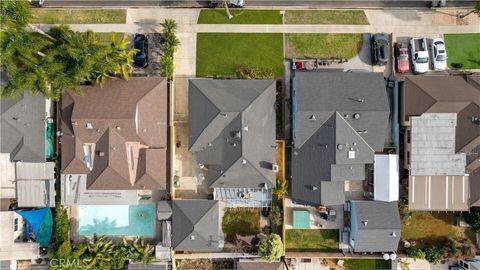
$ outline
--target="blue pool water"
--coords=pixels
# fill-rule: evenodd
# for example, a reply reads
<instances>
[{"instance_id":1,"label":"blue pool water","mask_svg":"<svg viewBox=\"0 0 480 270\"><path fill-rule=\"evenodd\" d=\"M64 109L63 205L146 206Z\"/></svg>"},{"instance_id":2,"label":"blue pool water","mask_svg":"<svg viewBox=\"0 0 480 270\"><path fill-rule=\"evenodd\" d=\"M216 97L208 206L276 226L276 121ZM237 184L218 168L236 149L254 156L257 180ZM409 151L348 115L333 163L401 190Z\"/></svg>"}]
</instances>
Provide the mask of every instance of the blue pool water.
<instances>
[{"instance_id":1,"label":"blue pool water","mask_svg":"<svg viewBox=\"0 0 480 270\"><path fill-rule=\"evenodd\" d=\"M153 204L142 204L140 205L80 205L78 215L78 229L80 235L89 235L98 234L96 235L134 236L138 235L141 236L154 237L154 230L155 208Z\"/></svg>"}]
</instances>

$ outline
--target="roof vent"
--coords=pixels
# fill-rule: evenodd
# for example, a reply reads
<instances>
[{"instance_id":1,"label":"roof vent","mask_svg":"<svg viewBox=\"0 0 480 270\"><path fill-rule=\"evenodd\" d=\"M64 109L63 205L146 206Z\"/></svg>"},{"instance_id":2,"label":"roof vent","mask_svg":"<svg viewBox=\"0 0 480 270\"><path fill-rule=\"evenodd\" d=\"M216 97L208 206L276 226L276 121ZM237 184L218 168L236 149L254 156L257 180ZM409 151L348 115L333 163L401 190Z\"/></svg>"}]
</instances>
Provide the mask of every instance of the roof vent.
<instances>
[{"instance_id":1,"label":"roof vent","mask_svg":"<svg viewBox=\"0 0 480 270\"><path fill-rule=\"evenodd\" d=\"M105 154L103 151L99 151L98 154L98 156L102 157L106 155Z\"/></svg>"},{"instance_id":2,"label":"roof vent","mask_svg":"<svg viewBox=\"0 0 480 270\"><path fill-rule=\"evenodd\" d=\"M345 118L349 118L349 114L345 114L344 117Z\"/></svg>"},{"instance_id":3,"label":"roof vent","mask_svg":"<svg viewBox=\"0 0 480 270\"><path fill-rule=\"evenodd\" d=\"M241 138L241 132L239 131L233 131L232 133L232 137L239 139Z\"/></svg>"},{"instance_id":4,"label":"roof vent","mask_svg":"<svg viewBox=\"0 0 480 270\"><path fill-rule=\"evenodd\" d=\"M93 126L91 122L87 122L85 125L86 129L93 129Z\"/></svg>"},{"instance_id":5,"label":"roof vent","mask_svg":"<svg viewBox=\"0 0 480 270\"><path fill-rule=\"evenodd\" d=\"M318 187L314 186L312 186L312 190L314 191L318 190Z\"/></svg>"},{"instance_id":6,"label":"roof vent","mask_svg":"<svg viewBox=\"0 0 480 270\"><path fill-rule=\"evenodd\" d=\"M195 240L195 236L193 235L191 236L190 237L190 238L192 241Z\"/></svg>"},{"instance_id":7,"label":"roof vent","mask_svg":"<svg viewBox=\"0 0 480 270\"><path fill-rule=\"evenodd\" d=\"M343 150L344 146L343 144L337 144L337 149L339 150Z\"/></svg>"},{"instance_id":8,"label":"roof vent","mask_svg":"<svg viewBox=\"0 0 480 270\"><path fill-rule=\"evenodd\" d=\"M210 143L207 144L207 146L211 147L212 145L211 141Z\"/></svg>"},{"instance_id":9,"label":"roof vent","mask_svg":"<svg viewBox=\"0 0 480 270\"><path fill-rule=\"evenodd\" d=\"M365 129L363 130L358 130L357 132L360 134L366 134L369 132Z\"/></svg>"},{"instance_id":10,"label":"roof vent","mask_svg":"<svg viewBox=\"0 0 480 270\"><path fill-rule=\"evenodd\" d=\"M199 168L201 169L205 168L205 165L203 163L199 163Z\"/></svg>"},{"instance_id":11,"label":"roof vent","mask_svg":"<svg viewBox=\"0 0 480 270\"><path fill-rule=\"evenodd\" d=\"M359 118L360 120L361 115L359 113L355 113L354 115L353 113L353 118L358 120Z\"/></svg>"},{"instance_id":12,"label":"roof vent","mask_svg":"<svg viewBox=\"0 0 480 270\"><path fill-rule=\"evenodd\" d=\"M74 125L78 125L78 122L76 121L72 121L73 126Z\"/></svg>"},{"instance_id":13,"label":"roof vent","mask_svg":"<svg viewBox=\"0 0 480 270\"><path fill-rule=\"evenodd\" d=\"M247 162L245 159L242 159L242 163L244 166Z\"/></svg>"},{"instance_id":14,"label":"roof vent","mask_svg":"<svg viewBox=\"0 0 480 270\"><path fill-rule=\"evenodd\" d=\"M248 131L249 130L248 126L245 126L244 129L244 131Z\"/></svg>"},{"instance_id":15,"label":"roof vent","mask_svg":"<svg viewBox=\"0 0 480 270\"><path fill-rule=\"evenodd\" d=\"M221 114L224 118L228 118L228 114L226 113L220 113L220 116Z\"/></svg>"},{"instance_id":16,"label":"roof vent","mask_svg":"<svg viewBox=\"0 0 480 270\"><path fill-rule=\"evenodd\" d=\"M355 142L353 142L353 146L356 146L358 144Z\"/></svg>"},{"instance_id":17,"label":"roof vent","mask_svg":"<svg viewBox=\"0 0 480 270\"><path fill-rule=\"evenodd\" d=\"M316 118L314 114L312 114L309 118L309 120L314 121L316 121Z\"/></svg>"},{"instance_id":18,"label":"roof vent","mask_svg":"<svg viewBox=\"0 0 480 270\"><path fill-rule=\"evenodd\" d=\"M348 158L351 159L355 159L355 151L349 151L348 154Z\"/></svg>"},{"instance_id":19,"label":"roof vent","mask_svg":"<svg viewBox=\"0 0 480 270\"><path fill-rule=\"evenodd\" d=\"M119 126L114 127L118 130L121 130L121 127Z\"/></svg>"},{"instance_id":20,"label":"roof vent","mask_svg":"<svg viewBox=\"0 0 480 270\"><path fill-rule=\"evenodd\" d=\"M272 166L272 170L275 172L278 172L279 170L279 166L277 164L273 164Z\"/></svg>"},{"instance_id":21,"label":"roof vent","mask_svg":"<svg viewBox=\"0 0 480 270\"><path fill-rule=\"evenodd\" d=\"M355 100L358 101L356 102L362 103L366 100L363 100L365 99L359 98Z\"/></svg>"},{"instance_id":22,"label":"roof vent","mask_svg":"<svg viewBox=\"0 0 480 270\"><path fill-rule=\"evenodd\" d=\"M396 234L397 233L393 232L388 235L391 237L396 237Z\"/></svg>"},{"instance_id":23,"label":"roof vent","mask_svg":"<svg viewBox=\"0 0 480 270\"><path fill-rule=\"evenodd\" d=\"M368 223L368 220L363 220L361 221L364 226L366 227Z\"/></svg>"}]
</instances>

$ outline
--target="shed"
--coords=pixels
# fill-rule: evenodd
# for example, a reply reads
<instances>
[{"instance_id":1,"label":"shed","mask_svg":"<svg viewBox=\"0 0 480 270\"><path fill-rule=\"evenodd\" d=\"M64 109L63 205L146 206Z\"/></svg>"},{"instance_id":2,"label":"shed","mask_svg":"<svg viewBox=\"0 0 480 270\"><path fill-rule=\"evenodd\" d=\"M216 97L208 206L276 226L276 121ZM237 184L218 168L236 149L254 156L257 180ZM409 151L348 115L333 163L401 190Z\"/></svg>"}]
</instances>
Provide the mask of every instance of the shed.
<instances>
[{"instance_id":1,"label":"shed","mask_svg":"<svg viewBox=\"0 0 480 270\"><path fill-rule=\"evenodd\" d=\"M379 154L374 156L374 200L379 201L383 201L387 202L398 201L399 197L399 158L397 154Z\"/></svg>"},{"instance_id":2,"label":"shed","mask_svg":"<svg viewBox=\"0 0 480 270\"><path fill-rule=\"evenodd\" d=\"M308 210L304 209L293 209L293 215L292 213L293 219L293 228L296 229L309 229L310 227L310 213Z\"/></svg>"}]
</instances>

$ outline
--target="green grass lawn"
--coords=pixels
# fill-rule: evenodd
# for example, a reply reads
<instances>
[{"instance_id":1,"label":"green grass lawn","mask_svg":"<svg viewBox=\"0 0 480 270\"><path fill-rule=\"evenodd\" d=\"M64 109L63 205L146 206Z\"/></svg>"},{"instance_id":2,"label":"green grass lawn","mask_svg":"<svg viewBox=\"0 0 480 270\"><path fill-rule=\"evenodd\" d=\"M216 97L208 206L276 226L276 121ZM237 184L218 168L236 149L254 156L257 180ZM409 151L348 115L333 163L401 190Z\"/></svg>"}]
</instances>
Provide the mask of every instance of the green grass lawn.
<instances>
[{"instance_id":1,"label":"green grass lawn","mask_svg":"<svg viewBox=\"0 0 480 270\"><path fill-rule=\"evenodd\" d=\"M404 222L402 225L402 239L411 241L415 241L420 248L429 244L442 245L446 240L460 237L464 234L458 228L454 226L454 217L452 213L441 213L419 212L412 212L409 217L405 217Z\"/></svg>"},{"instance_id":2,"label":"green grass lawn","mask_svg":"<svg viewBox=\"0 0 480 270\"><path fill-rule=\"evenodd\" d=\"M239 66L246 65L259 68L267 68L272 70L277 77L283 75L283 49L282 34L231 33L197 33L196 73L197 77L214 76L233 76L236 70Z\"/></svg>"},{"instance_id":3,"label":"green grass lawn","mask_svg":"<svg viewBox=\"0 0 480 270\"><path fill-rule=\"evenodd\" d=\"M344 263L344 269L347 270L360 270L358 269L365 270L390 270L391 268L391 263L392 262L383 260L367 259L346 259Z\"/></svg>"},{"instance_id":4,"label":"green grass lawn","mask_svg":"<svg viewBox=\"0 0 480 270\"><path fill-rule=\"evenodd\" d=\"M369 22L363 10L287 10L285 13L285 24L332 24L355 25L368 25Z\"/></svg>"},{"instance_id":5,"label":"green grass lawn","mask_svg":"<svg viewBox=\"0 0 480 270\"><path fill-rule=\"evenodd\" d=\"M253 209L243 208L225 208L225 211L222 222L222 231L226 234L253 235L260 233L260 215L259 211Z\"/></svg>"},{"instance_id":6,"label":"green grass lawn","mask_svg":"<svg viewBox=\"0 0 480 270\"><path fill-rule=\"evenodd\" d=\"M285 239L286 250L288 251L309 252L307 251L316 252L337 252L339 249L339 230L333 229L322 229L318 230L312 229L287 229Z\"/></svg>"},{"instance_id":7,"label":"green grass lawn","mask_svg":"<svg viewBox=\"0 0 480 270\"><path fill-rule=\"evenodd\" d=\"M121 24L126 23L126 9L55 9L45 8L38 9L31 9L34 17L32 23L53 24Z\"/></svg>"},{"instance_id":8,"label":"green grass lawn","mask_svg":"<svg viewBox=\"0 0 480 270\"><path fill-rule=\"evenodd\" d=\"M124 34L125 33L113 32L96 32L95 35L98 41L103 44L110 44L112 40L112 35L115 34L117 42L118 41L119 41L123 38Z\"/></svg>"},{"instance_id":9,"label":"green grass lawn","mask_svg":"<svg viewBox=\"0 0 480 270\"><path fill-rule=\"evenodd\" d=\"M463 64L462 68L467 69L476 69L480 68L480 34L445 34L444 36L447 53L447 62L449 67L452 67L452 64L458 63Z\"/></svg>"},{"instance_id":10,"label":"green grass lawn","mask_svg":"<svg viewBox=\"0 0 480 270\"><path fill-rule=\"evenodd\" d=\"M287 58L345 58L349 59L357 55L361 48L363 43L363 39L362 34L287 34L286 37L287 42L286 55Z\"/></svg>"},{"instance_id":11,"label":"green grass lawn","mask_svg":"<svg viewBox=\"0 0 480 270\"><path fill-rule=\"evenodd\" d=\"M278 10L259 10L237 9L230 9L230 13L232 14L233 18L229 20L226 13L225 9L202 9L199 16L197 23L200 24L282 24L282 16Z\"/></svg>"}]
</instances>

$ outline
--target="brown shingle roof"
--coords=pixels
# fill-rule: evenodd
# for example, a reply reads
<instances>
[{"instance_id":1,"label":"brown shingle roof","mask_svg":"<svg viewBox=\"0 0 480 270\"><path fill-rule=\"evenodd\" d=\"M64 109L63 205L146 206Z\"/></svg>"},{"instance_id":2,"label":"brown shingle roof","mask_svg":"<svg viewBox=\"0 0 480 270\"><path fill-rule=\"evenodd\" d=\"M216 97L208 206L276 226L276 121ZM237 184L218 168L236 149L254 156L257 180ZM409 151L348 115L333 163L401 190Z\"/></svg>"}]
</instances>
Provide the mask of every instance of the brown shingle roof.
<instances>
[{"instance_id":1,"label":"brown shingle roof","mask_svg":"<svg viewBox=\"0 0 480 270\"><path fill-rule=\"evenodd\" d=\"M128 81L120 80L110 80L102 87L96 85L82 87L84 94L80 95L70 92L64 93L62 97L62 172L72 174L87 174L87 188L92 189L165 189L166 180L167 92L166 79L155 77L143 78L137 77ZM84 148L87 144L92 146L93 169L89 170L84 161Z\"/></svg>"}]
</instances>

